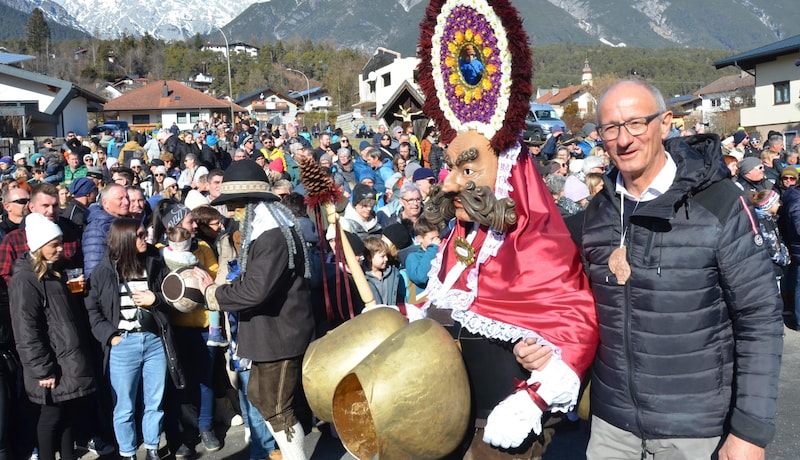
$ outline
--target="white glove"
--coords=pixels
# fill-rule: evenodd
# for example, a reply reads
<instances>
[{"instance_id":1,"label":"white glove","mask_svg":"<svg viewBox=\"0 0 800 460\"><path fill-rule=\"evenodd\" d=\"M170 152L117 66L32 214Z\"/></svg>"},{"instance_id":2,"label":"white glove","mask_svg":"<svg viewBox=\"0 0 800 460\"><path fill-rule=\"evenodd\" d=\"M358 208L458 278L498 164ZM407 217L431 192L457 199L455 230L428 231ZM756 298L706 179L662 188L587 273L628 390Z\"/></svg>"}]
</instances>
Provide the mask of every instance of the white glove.
<instances>
[{"instance_id":1,"label":"white glove","mask_svg":"<svg viewBox=\"0 0 800 460\"><path fill-rule=\"evenodd\" d=\"M426 312L422 309L414 305L410 304L406 304L406 316L410 323L411 322L415 321L426 318Z\"/></svg>"},{"instance_id":2,"label":"white glove","mask_svg":"<svg viewBox=\"0 0 800 460\"><path fill-rule=\"evenodd\" d=\"M534 402L526 391L522 390L509 396L495 407L489 415L484 431L483 441L491 445L507 449L517 447L528 437L529 433L533 430L537 435L541 433L541 421L543 412Z\"/></svg>"},{"instance_id":3,"label":"white glove","mask_svg":"<svg viewBox=\"0 0 800 460\"><path fill-rule=\"evenodd\" d=\"M501 402L493 409L488 418L483 439L485 443L504 448L518 447L528 436L531 431L540 434L542 430L541 423L543 412L536 404L525 389L511 395ZM559 357L555 356L544 368L538 371L533 371L531 377L525 382L529 385L538 385L537 394L548 406L549 410L554 410L565 412L571 409L576 403L580 385L580 381L575 373Z\"/></svg>"}]
</instances>

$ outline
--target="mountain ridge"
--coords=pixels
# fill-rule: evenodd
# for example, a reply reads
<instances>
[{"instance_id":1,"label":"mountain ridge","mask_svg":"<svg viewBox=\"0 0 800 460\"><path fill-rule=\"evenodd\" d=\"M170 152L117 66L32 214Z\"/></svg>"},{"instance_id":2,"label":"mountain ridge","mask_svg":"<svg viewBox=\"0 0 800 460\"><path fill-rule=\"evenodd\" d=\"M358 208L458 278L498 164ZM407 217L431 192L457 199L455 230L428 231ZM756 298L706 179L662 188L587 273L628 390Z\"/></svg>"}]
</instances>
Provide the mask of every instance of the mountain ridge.
<instances>
[{"instance_id":1,"label":"mountain ridge","mask_svg":"<svg viewBox=\"0 0 800 460\"><path fill-rule=\"evenodd\" d=\"M271 41L297 39L333 42L339 47L369 52L380 46L396 50L406 55L414 55L421 21L428 3L422 0L372 0L368 2L347 0L282 0L226 2L219 0L165 0L145 4L134 0L0 0L0 4L29 14L35 7L41 7L49 20L76 28L83 33L108 38L118 38L124 35L138 37L146 33L168 41L188 39L199 33L209 39L223 29L229 41L243 41L255 44ZM564 43L652 48L678 47L737 50L750 49L800 33L800 10L792 0L638 0L634 3L620 0L513 0L533 45Z\"/></svg>"}]
</instances>

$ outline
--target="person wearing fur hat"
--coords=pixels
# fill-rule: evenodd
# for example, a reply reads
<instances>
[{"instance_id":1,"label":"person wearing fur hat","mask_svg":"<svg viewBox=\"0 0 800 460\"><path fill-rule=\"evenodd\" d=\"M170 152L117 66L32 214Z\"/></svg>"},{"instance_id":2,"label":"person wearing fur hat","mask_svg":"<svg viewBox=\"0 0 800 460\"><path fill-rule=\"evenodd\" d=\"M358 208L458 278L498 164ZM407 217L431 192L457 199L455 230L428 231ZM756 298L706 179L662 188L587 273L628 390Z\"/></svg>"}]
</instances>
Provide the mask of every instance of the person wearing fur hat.
<instances>
[{"instance_id":1,"label":"person wearing fur hat","mask_svg":"<svg viewBox=\"0 0 800 460\"><path fill-rule=\"evenodd\" d=\"M232 164L224 173L220 196L211 205L224 203L239 216L240 239L237 249L240 274L231 284L220 284L202 270L195 270L195 276L205 294L209 309L240 313L238 326L239 356L251 360L249 397L262 414L285 460L304 459L304 431L295 414L294 391L299 383L303 355L313 336L314 326L309 289L310 263L300 225L291 211L280 203L278 197L268 191L269 185L264 171L248 159Z\"/></svg>"},{"instance_id":2,"label":"person wearing fur hat","mask_svg":"<svg viewBox=\"0 0 800 460\"><path fill-rule=\"evenodd\" d=\"M37 427L38 453L41 459L53 460L57 450L64 459L76 458L72 433L78 427L80 418L84 414L83 405L86 397L94 393L96 388L89 346L91 338L82 307L67 287L64 275L54 268L63 255L62 232L58 225L41 214L31 213L25 219L25 237L29 251L14 263L14 275L9 284L10 313L17 351L22 365L23 382L28 399L40 408Z\"/></svg>"}]
</instances>

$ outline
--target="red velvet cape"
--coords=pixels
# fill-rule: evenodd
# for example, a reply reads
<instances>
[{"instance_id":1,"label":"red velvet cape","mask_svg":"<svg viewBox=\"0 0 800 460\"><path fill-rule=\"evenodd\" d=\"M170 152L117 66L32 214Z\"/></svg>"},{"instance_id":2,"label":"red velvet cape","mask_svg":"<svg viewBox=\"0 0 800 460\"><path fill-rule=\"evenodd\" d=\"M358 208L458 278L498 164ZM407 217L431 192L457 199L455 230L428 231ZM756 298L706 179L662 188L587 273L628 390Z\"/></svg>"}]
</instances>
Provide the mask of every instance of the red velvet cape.
<instances>
[{"instance_id":1,"label":"red velvet cape","mask_svg":"<svg viewBox=\"0 0 800 460\"><path fill-rule=\"evenodd\" d=\"M599 339L595 306L577 249L549 192L524 147L512 171L509 183L513 188L509 195L516 203L517 223L507 231L506 237L496 256L490 258L479 267L477 297L468 310L482 316L533 331L560 348L562 358L581 378L591 364ZM453 244L454 236L463 236L465 232L464 223L457 221L455 229L442 246L443 256L439 279L443 280L447 272L455 263ZM471 265L461 275L453 288L467 292L466 281ZM475 241L477 254L488 229L482 226Z\"/></svg>"}]
</instances>

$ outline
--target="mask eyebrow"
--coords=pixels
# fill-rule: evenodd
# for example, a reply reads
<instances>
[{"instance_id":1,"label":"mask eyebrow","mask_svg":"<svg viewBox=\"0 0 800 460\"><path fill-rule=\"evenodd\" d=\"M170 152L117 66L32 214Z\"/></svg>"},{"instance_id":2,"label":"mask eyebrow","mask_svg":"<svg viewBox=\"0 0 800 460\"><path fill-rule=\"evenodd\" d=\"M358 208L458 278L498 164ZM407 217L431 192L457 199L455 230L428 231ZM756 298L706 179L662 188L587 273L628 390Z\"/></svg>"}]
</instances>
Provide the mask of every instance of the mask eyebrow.
<instances>
[{"instance_id":1,"label":"mask eyebrow","mask_svg":"<svg viewBox=\"0 0 800 460\"><path fill-rule=\"evenodd\" d=\"M458 154L455 161L455 165L459 167L465 163L471 162L477 160L479 153L476 147L471 147L459 153Z\"/></svg>"}]
</instances>

